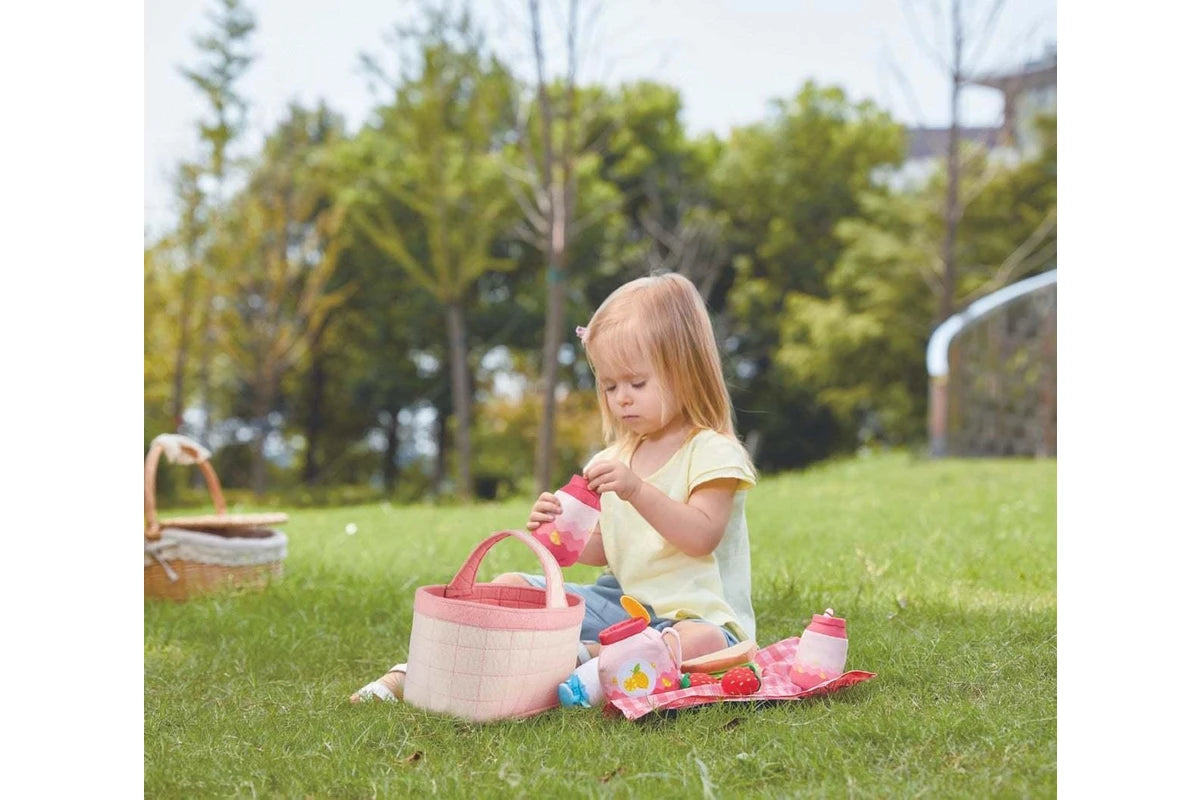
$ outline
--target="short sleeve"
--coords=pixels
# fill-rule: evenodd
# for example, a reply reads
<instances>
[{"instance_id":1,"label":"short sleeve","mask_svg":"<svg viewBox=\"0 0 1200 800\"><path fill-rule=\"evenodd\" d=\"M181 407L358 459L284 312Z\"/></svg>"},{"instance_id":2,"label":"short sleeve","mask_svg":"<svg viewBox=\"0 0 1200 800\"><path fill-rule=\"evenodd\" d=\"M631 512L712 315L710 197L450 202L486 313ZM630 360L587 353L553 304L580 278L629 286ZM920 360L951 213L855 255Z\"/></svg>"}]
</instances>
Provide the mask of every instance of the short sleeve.
<instances>
[{"instance_id":1,"label":"short sleeve","mask_svg":"<svg viewBox=\"0 0 1200 800\"><path fill-rule=\"evenodd\" d=\"M615 457L616 447L608 447L592 456L582 467L582 473L585 473L593 463L599 460L611 459Z\"/></svg>"},{"instance_id":2,"label":"short sleeve","mask_svg":"<svg viewBox=\"0 0 1200 800\"><path fill-rule=\"evenodd\" d=\"M748 455L740 443L730 438L713 431L701 431L693 441L694 447L689 469L687 486L689 494L702 484L713 480L725 478L736 478L739 482L737 490L741 491L755 486L757 481L753 467Z\"/></svg>"}]
</instances>

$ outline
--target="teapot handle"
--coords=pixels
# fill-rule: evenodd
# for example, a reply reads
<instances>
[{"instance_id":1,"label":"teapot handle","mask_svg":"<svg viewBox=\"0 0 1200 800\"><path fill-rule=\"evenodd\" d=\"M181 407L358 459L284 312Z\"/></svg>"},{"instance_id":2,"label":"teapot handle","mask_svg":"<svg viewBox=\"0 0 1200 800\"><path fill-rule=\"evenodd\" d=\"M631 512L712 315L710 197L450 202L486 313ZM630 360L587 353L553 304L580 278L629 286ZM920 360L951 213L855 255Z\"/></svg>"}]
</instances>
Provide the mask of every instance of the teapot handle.
<instances>
[{"instance_id":1,"label":"teapot handle","mask_svg":"<svg viewBox=\"0 0 1200 800\"><path fill-rule=\"evenodd\" d=\"M663 629L662 633L664 641L667 645L668 651L676 668L681 669L683 661L682 656L682 645L679 633L672 627L668 627ZM668 635L674 642L674 648L668 641Z\"/></svg>"}]
</instances>

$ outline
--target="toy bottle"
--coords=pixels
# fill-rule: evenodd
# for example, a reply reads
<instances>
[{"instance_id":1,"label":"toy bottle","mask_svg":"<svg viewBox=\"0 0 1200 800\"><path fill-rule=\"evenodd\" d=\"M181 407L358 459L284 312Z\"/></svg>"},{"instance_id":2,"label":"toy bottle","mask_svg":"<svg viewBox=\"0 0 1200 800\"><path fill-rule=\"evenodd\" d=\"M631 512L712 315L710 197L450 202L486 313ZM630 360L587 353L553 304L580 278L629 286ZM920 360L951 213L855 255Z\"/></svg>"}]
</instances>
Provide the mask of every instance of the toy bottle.
<instances>
[{"instance_id":1,"label":"toy bottle","mask_svg":"<svg viewBox=\"0 0 1200 800\"><path fill-rule=\"evenodd\" d=\"M582 475L573 475L568 483L555 492L563 511L553 520L542 524L533 532L533 536L550 551L560 566L569 566L577 561L598 521L600 513L600 496L589 488L587 480Z\"/></svg>"},{"instance_id":2,"label":"toy bottle","mask_svg":"<svg viewBox=\"0 0 1200 800\"><path fill-rule=\"evenodd\" d=\"M848 648L845 619L833 617L833 609L828 609L822 614L814 614L811 621L802 634L789 675L792 682L803 690L807 690L840 676L844 669Z\"/></svg>"},{"instance_id":3,"label":"toy bottle","mask_svg":"<svg viewBox=\"0 0 1200 800\"><path fill-rule=\"evenodd\" d=\"M557 691L561 707L581 706L586 707L596 707L603 704L605 696L600 684L598 670L599 658L593 658L575 669L565 682L559 684Z\"/></svg>"}]
</instances>

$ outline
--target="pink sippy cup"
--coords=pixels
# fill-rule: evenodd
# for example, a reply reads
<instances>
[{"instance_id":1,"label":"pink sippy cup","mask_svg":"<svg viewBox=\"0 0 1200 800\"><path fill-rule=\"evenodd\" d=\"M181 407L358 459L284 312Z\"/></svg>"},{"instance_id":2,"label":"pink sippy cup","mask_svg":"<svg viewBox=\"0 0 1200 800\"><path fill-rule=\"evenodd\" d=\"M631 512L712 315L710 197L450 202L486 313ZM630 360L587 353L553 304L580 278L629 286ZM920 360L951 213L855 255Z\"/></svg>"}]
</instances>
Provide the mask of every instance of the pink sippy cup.
<instances>
[{"instance_id":1,"label":"pink sippy cup","mask_svg":"<svg viewBox=\"0 0 1200 800\"><path fill-rule=\"evenodd\" d=\"M802 634L789 675L792 682L804 691L842 675L844 669L848 648L845 619L833 617L833 609L826 609L825 614L814 614L810 623Z\"/></svg>"},{"instance_id":2,"label":"pink sippy cup","mask_svg":"<svg viewBox=\"0 0 1200 800\"><path fill-rule=\"evenodd\" d=\"M567 484L555 492L563 511L553 520L542 524L533 532L533 536L550 551L560 566L569 566L577 561L598 521L600 513L600 496L589 488L587 480L582 475L573 475Z\"/></svg>"}]
</instances>

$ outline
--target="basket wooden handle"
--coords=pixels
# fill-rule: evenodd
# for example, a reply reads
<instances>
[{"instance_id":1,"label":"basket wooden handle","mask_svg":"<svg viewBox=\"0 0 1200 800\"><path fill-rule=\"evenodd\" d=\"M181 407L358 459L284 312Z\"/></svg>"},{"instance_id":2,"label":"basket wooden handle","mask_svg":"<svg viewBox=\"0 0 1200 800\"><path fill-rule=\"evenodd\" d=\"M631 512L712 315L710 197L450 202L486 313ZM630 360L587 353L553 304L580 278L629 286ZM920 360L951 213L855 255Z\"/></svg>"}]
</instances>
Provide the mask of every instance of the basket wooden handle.
<instances>
[{"instance_id":1,"label":"basket wooden handle","mask_svg":"<svg viewBox=\"0 0 1200 800\"><path fill-rule=\"evenodd\" d=\"M445 597L468 597L472 595L480 563L486 553L498 542L506 538L511 537L519 540L529 547L539 559L546 582L546 608L568 608L562 573L556 560L549 550L528 533L516 530L509 530L494 533L479 543L447 586L445 593Z\"/></svg>"},{"instance_id":2,"label":"basket wooden handle","mask_svg":"<svg viewBox=\"0 0 1200 800\"><path fill-rule=\"evenodd\" d=\"M145 462L144 500L145 518L145 538L153 540L161 538L161 527L157 517L155 496L156 474L159 459L165 448L161 441L156 438L152 443ZM226 506L218 477L207 459L207 452L200 445L185 437L177 436L174 441L182 448L185 454L194 458L205 479L217 514L222 515L226 513Z\"/></svg>"}]
</instances>

